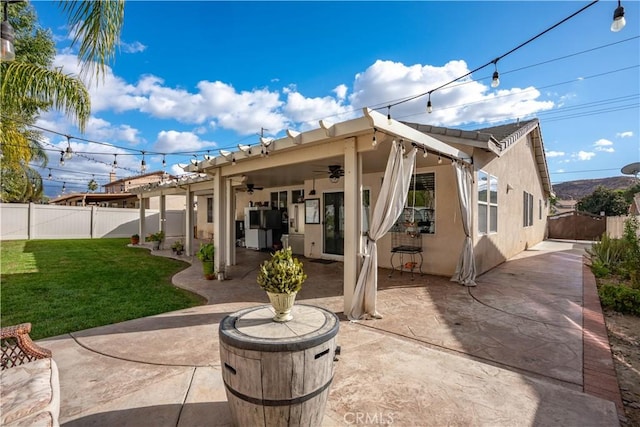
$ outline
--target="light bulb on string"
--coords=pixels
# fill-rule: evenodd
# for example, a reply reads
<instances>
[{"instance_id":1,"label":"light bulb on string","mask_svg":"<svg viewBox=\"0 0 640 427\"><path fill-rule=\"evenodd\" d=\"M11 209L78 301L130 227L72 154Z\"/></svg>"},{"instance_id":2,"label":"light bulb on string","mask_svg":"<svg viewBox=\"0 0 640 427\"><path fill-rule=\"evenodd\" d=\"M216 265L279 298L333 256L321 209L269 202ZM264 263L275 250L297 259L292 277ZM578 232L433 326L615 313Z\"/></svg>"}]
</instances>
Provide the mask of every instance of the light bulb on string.
<instances>
[{"instance_id":1,"label":"light bulb on string","mask_svg":"<svg viewBox=\"0 0 640 427\"><path fill-rule=\"evenodd\" d=\"M442 164L442 158L439 154L438 159L438 164Z\"/></svg>"},{"instance_id":2,"label":"light bulb on string","mask_svg":"<svg viewBox=\"0 0 640 427\"><path fill-rule=\"evenodd\" d=\"M63 182L62 190L63 194L66 190L66 182Z\"/></svg>"},{"instance_id":3,"label":"light bulb on string","mask_svg":"<svg viewBox=\"0 0 640 427\"><path fill-rule=\"evenodd\" d=\"M425 148L423 154L423 158L427 158L428 156L428 152Z\"/></svg>"},{"instance_id":4,"label":"light bulb on string","mask_svg":"<svg viewBox=\"0 0 640 427\"><path fill-rule=\"evenodd\" d=\"M166 160L166 158L164 154L163 155L162 164L162 168L165 169L167 165Z\"/></svg>"},{"instance_id":5,"label":"light bulb on string","mask_svg":"<svg viewBox=\"0 0 640 427\"><path fill-rule=\"evenodd\" d=\"M626 21L624 17L624 7L621 6L621 2L622 1L618 0L618 7L614 10L613 21L610 28L612 32L617 32L623 29L626 24Z\"/></svg>"},{"instance_id":6,"label":"light bulb on string","mask_svg":"<svg viewBox=\"0 0 640 427\"><path fill-rule=\"evenodd\" d=\"M494 88L498 87L500 83L499 77L499 73L497 69L497 66L498 58L491 62L494 64L494 71L492 76L491 87Z\"/></svg>"},{"instance_id":7,"label":"light bulb on string","mask_svg":"<svg viewBox=\"0 0 640 427\"><path fill-rule=\"evenodd\" d=\"M146 171L147 167L145 159L145 151L142 151L142 158L141 165L140 169L143 174Z\"/></svg>"},{"instance_id":8,"label":"light bulb on string","mask_svg":"<svg viewBox=\"0 0 640 427\"><path fill-rule=\"evenodd\" d=\"M388 106L388 116L387 114L388 124L391 125L392 123L392 121L390 112L391 106Z\"/></svg>"},{"instance_id":9,"label":"light bulb on string","mask_svg":"<svg viewBox=\"0 0 640 427\"><path fill-rule=\"evenodd\" d=\"M49 168L48 180L52 180L53 177L52 176L51 168Z\"/></svg>"},{"instance_id":10,"label":"light bulb on string","mask_svg":"<svg viewBox=\"0 0 640 427\"><path fill-rule=\"evenodd\" d=\"M375 127L374 129L372 141L372 146L376 147L375 146L377 145L377 141L376 134L377 130Z\"/></svg>"},{"instance_id":11,"label":"light bulb on string","mask_svg":"<svg viewBox=\"0 0 640 427\"><path fill-rule=\"evenodd\" d=\"M60 166L64 166L65 165L64 154L65 154L64 151L61 151L60 154L61 154L60 158L59 163Z\"/></svg>"},{"instance_id":12,"label":"light bulb on string","mask_svg":"<svg viewBox=\"0 0 640 427\"><path fill-rule=\"evenodd\" d=\"M68 135L66 135L68 145L67 146L65 151L64 156L66 160L70 160L73 156L73 151L70 145L70 138L72 138Z\"/></svg>"},{"instance_id":13,"label":"light bulb on string","mask_svg":"<svg viewBox=\"0 0 640 427\"><path fill-rule=\"evenodd\" d=\"M429 114L432 113L432 107L431 96L431 92L428 93L427 111Z\"/></svg>"},{"instance_id":14,"label":"light bulb on string","mask_svg":"<svg viewBox=\"0 0 640 427\"><path fill-rule=\"evenodd\" d=\"M117 154L114 154L114 160L112 164L112 168L115 170L117 167Z\"/></svg>"}]
</instances>

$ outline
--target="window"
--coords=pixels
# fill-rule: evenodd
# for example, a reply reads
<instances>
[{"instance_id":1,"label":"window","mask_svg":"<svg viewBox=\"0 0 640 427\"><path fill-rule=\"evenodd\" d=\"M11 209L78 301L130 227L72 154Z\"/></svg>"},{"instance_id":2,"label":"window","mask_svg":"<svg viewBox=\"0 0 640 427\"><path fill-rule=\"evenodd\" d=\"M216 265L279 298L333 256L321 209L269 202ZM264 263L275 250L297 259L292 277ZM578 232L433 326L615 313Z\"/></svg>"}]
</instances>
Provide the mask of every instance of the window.
<instances>
[{"instance_id":1,"label":"window","mask_svg":"<svg viewBox=\"0 0 640 427\"><path fill-rule=\"evenodd\" d=\"M212 197L208 197L207 200L207 223L213 223L213 199Z\"/></svg>"},{"instance_id":2,"label":"window","mask_svg":"<svg viewBox=\"0 0 640 427\"><path fill-rule=\"evenodd\" d=\"M543 200L539 199L539 220L542 220L542 201Z\"/></svg>"},{"instance_id":3,"label":"window","mask_svg":"<svg viewBox=\"0 0 640 427\"><path fill-rule=\"evenodd\" d=\"M498 224L498 178L483 171L478 171L478 233L483 234L493 233L497 232Z\"/></svg>"},{"instance_id":4,"label":"window","mask_svg":"<svg viewBox=\"0 0 640 427\"><path fill-rule=\"evenodd\" d=\"M523 227L533 226L533 195L525 191L523 193Z\"/></svg>"},{"instance_id":5,"label":"window","mask_svg":"<svg viewBox=\"0 0 640 427\"><path fill-rule=\"evenodd\" d=\"M415 222L421 234L435 234L435 172L428 172L430 173L417 174L412 177L409 188L408 195L404 211L391 231L404 229L404 222Z\"/></svg>"}]
</instances>

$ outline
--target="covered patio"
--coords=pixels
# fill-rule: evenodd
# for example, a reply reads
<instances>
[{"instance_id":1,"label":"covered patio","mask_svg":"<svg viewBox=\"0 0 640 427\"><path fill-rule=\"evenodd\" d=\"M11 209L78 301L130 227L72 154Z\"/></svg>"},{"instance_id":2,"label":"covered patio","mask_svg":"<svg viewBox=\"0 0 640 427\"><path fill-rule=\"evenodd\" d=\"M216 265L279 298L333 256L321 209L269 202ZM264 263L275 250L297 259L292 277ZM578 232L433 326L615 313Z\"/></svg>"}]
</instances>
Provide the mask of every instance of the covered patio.
<instances>
[{"instance_id":1,"label":"covered patio","mask_svg":"<svg viewBox=\"0 0 640 427\"><path fill-rule=\"evenodd\" d=\"M210 155L203 161L195 162L184 169L197 174L183 182L171 182L140 187L137 191L141 198L167 195L182 191L186 195L185 252L192 255L196 249L192 235L194 198L197 192L212 194L213 242L216 248L215 269L228 269L238 263L235 221L242 206L237 193L249 184L263 188L300 188L307 199L317 189L326 193L341 192L341 224L340 251L330 253L314 245L324 240L324 220L308 225L304 235L304 256L335 259L343 261L342 294L343 310L355 318L378 315L375 306L375 275L378 259L376 246L399 216L405 203L409 180L419 167L441 170L440 185L449 186L450 192L440 203L441 214L460 219L458 198L460 182L465 182L465 218L467 225L455 221L445 225L430 241L430 246L437 250L429 255L428 262L433 272L452 275L458 258L464 258L464 271L455 273L456 280L464 284L473 284L473 249L470 236L471 156L464 151L372 110L364 109L362 117L335 124L322 120L319 128L301 133L289 130L285 138L276 140L261 138L258 146L239 146L235 152L220 150L220 156ZM365 190L374 210L373 220L364 209ZM412 159L399 169L390 166L395 155L397 165L404 156ZM386 239L381 242L384 253L391 254L391 243ZM326 176L324 170L331 171L338 164L341 174ZM384 209L374 212L378 204Z\"/></svg>"}]
</instances>

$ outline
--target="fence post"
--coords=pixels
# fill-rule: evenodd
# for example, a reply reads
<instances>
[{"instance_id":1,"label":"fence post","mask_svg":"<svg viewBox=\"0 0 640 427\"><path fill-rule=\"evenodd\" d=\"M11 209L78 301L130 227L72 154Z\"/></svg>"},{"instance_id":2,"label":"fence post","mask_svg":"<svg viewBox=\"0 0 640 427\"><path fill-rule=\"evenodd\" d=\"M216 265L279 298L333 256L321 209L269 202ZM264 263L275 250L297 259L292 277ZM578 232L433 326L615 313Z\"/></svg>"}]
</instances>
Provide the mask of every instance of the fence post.
<instances>
[{"instance_id":1,"label":"fence post","mask_svg":"<svg viewBox=\"0 0 640 427\"><path fill-rule=\"evenodd\" d=\"M96 206L92 204L90 215L91 215L90 220L90 237L91 239L95 238L96 220Z\"/></svg>"},{"instance_id":2,"label":"fence post","mask_svg":"<svg viewBox=\"0 0 640 427\"><path fill-rule=\"evenodd\" d=\"M27 218L28 225L27 230L28 228L28 235L26 239L31 240L35 238L35 206L33 202L30 202L28 206L28 220Z\"/></svg>"}]
</instances>

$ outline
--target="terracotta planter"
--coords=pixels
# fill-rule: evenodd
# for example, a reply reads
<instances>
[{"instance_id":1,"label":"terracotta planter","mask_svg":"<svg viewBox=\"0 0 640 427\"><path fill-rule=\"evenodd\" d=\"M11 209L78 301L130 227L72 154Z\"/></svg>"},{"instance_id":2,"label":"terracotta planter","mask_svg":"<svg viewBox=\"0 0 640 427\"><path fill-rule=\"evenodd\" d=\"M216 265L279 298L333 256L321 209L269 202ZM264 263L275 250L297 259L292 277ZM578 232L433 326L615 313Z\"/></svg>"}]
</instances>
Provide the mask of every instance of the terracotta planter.
<instances>
[{"instance_id":1,"label":"terracotta planter","mask_svg":"<svg viewBox=\"0 0 640 427\"><path fill-rule=\"evenodd\" d=\"M288 294L284 293L273 293L267 291L268 296L271 303L277 315L273 319L273 321L280 322L286 322L292 320L291 310L294 304L297 293Z\"/></svg>"},{"instance_id":2,"label":"terracotta planter","mask_svg":"<svg viewBox=\"0 0 640 427\"><path fill-rule=\"evenodd\" d=\"M139 243L139 237L131 237L131 244L134 245L138 245Z\"/></svg>"}]
</instances>

